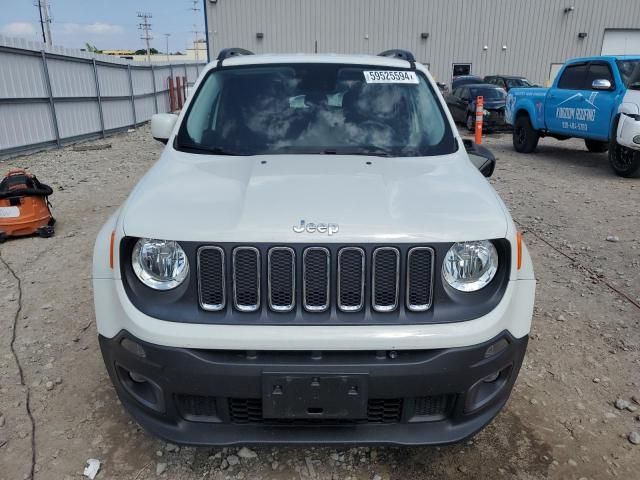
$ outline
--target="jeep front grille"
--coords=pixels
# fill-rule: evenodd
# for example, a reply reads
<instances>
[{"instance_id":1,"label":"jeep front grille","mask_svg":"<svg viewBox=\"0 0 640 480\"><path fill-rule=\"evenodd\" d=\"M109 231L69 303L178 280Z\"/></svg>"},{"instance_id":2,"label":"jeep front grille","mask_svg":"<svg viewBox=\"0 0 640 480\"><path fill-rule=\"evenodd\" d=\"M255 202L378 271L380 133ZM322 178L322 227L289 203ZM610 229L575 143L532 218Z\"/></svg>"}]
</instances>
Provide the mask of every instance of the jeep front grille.
<instances>
[{"instance_id":1,"label":"jeep front grille","mask_svg":"<svg viewBox=\"0 0 640 480\"><path fill-rule=\"evenodd\" d=\"M347 245L313 246L292 245L288 246L203 246L198 250L197 257L199 303L202 309L214 312L232 308L240 312L254 312L267 308L276 313L303 312L314 314L331 311L350 313L372 311L381 314L400 311L424 312L430 309L433 303L434 249L424 246L398 248L389 246L372 247ZM231 285L227 289L227 278Z\"/></svg>"},{"instance_id":2,"label":"jeep front grille","mask_svg":"<svg viewBox=\"0 0 640 480\"><path fill-rule=\"evenodd\" d=\"M246 312L256 311L260 306L260 283L261 277L260 254L259 250L253 247L243 247L236 247L233 252L233 269L232 273L233 283L233 301L234 305L238 310Z\"/></svg>"},{"instance_id":3,"label":"jeep front grille","mask_svg":"<svg viewBox=\"0 0 640 480\"><path fill-rule=\"evenodd\" d=\"M303 303L306 310L312 312L321 312L325 311L329 308L330 290L330 253L325 247L309 247L304 251L303 258Z\"/></svg>"},{"instance_id":4,"label":"jeep front grille","mask_svg":"<svg viewBox=\"0 0 640 480\"><path fill-rule=\"evenodd\" d=\"M398 249L391 247L382 247L377 249L373 252L372 295L374 310L381 312L386 312L395 310L398 305L399 281L400 258Z\"/></svg>"},{"instance_id":5,"label":"jeep front grille","mask_svg":"<svg viewBox=\"0 0 640 480\"><path fill-rule=\"evenodd\" d=\"M202 247L198 253L199 288L200 304L204 310L213 311L218 311L224 309L226 302L225 261L224 250L219 247L212 246L210 247Z\"/></svg>"},{"instance_id":6,"label":"jeep front grille","mask_svg":"<svg viewBox=\"0 0 640 480\"><path fill-rule=\"evenodd\" d=\"M407 281L406 296L407 308L412 311L426 311L431 307L432 292L433 262L433 250L428 247L414 247L408 251L407 274Z\"/></svg>"},{"instance_id":7,"label":"jeep front grille","mask_svg":"<svg viewBox=\"0 0 640 480\"><path fill-rule=\"evenodd\" d=\"M295 306L296 269L295 258L295 251L288 247L272 247L268 253L268 295L269 305L272 310L279 312L287 312L292 310Z\"/></svg>"},{"instance_id":8,"label":"jeep front grille","mask_svg":"<svg viewBox=\"0 0 640 480\"><path fill-rule=\"evenodd\" d=\"M338 272L337 282L338 308L345 312L361 310L364 305L365 283L365 251L358 247L346 247L339 250L338 257Z\"/></svg>"}]
</instances>

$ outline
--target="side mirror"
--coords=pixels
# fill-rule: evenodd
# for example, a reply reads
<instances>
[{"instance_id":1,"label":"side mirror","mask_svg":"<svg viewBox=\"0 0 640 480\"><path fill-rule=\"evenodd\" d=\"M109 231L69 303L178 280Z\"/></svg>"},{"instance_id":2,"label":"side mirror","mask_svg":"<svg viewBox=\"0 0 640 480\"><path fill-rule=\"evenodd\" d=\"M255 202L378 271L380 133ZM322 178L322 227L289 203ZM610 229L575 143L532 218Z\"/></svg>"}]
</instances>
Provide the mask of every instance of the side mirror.
<instances>
[{"instance_id":1,"label":"side mirror","mask_svg":"<svg viewBox=\"0 0 640 480\"><path fill-rule=\"evenodd\" d=\"M176 114L166 113L152 115L151 121L151 131L154 139L166 144L172 133L178 117Z\"/></svg>"},{"instance_id":2,"label":"side mirror","mask_svg":"<svg viewBox=\"0 0 640 480\"><path fill-rule=\"evenodd\" d=\"M463 139L464 145L470 160L486 178L491 177L494 171L496 163L496 159L492 152L487 148L481 145L477 145L472 141L467 139Z\"/></svg>"},{"instance_id":3,"label":"side mirror","mask_svg":"<svg viewBox=\"0 0 640 480\"><path fill-rule=\"evenodd\" d=\"M612 86L611 82L607 79L597 79L592 82L592 89L597 90L609 90L613 87Z\"/></svg>"}]
</instances>

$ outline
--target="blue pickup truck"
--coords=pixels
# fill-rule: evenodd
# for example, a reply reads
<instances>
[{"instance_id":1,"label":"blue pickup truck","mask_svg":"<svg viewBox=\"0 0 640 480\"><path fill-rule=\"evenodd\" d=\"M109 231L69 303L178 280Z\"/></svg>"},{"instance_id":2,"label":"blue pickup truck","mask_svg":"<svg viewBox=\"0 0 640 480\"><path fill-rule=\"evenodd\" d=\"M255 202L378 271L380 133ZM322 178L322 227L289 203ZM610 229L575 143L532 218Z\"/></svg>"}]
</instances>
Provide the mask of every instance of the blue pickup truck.
<instances>
[{"instance_id":1,"label":"blue pickup truck","mask_svg":"<svg viewBox=\"0 0 640 480\"><path fill-rule=\"evenodd\" d=\"M516 151L529 154L535 150L540 138L548 136L562 140L570 138L583 138L588 150L592 152L609 152L609 161L616 174L625 177L640 176L640 56L602 56L569 60L559 72L551 88L515 88L510 90L507 99L505 113L506 122L513 125L513 144Z\"/></svg>"}]
</instances>

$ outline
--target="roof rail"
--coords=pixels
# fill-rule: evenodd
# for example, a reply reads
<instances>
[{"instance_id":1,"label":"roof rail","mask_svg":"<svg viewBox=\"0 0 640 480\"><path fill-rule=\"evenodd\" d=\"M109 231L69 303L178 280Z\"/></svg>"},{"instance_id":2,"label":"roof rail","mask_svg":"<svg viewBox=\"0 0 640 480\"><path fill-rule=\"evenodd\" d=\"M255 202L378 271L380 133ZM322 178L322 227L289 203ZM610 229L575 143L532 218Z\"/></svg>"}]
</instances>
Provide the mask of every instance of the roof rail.
<instances>
[{"instance_id":1,"label":"roof rail","mask_svg":"<svg viewBox=\"0 0 640 480\"><path fill-rule=\"evenodd\" d=\"M415 58L412 52L407 50L399 49L392 49L381 52L377 56L390 57L397 58L405 60L411 63L415 63Z\"/></svg>"},{"instance_id":2,"label":"roof rail","mask_svg":"<svg viewBox=\"0 0 640 480\"><path fill-rule=\"evenodd\" d=\"M217 60L221 62L226 59L237 56L246 55L253 55L254 53L250 51L245 49L232 47L233 48L226 48L221 50L218 55Z\"/></svg>"}]
</instances>

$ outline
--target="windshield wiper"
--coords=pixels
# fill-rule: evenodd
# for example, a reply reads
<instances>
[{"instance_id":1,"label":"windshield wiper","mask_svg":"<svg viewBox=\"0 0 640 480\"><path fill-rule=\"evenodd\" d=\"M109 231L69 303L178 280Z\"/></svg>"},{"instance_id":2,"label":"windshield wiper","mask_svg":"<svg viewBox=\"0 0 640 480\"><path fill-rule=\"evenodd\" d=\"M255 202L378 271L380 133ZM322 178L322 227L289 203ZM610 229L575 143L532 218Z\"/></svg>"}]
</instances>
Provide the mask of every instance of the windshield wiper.
<instances>
[{"instance_id":1,"label":"windshield wiper","mask_svg":"<svg viewBox=\"0 0 640 480\"><path fill-rule=\"evenodd\" d=\"M361 147L344 148L328 149L323 153L328 153L342 155L358 155L373 156L390 157L395 155L392 152L383 148L372 146L359 146Z\"/></svg>"},{"instance_id":2,"label":"windshield wiper","mask_svg":"<svg viewBox=\"0 0 640 480\"><path fill-rule=\"evenodd\" d=\"M195 145L187 145L179 143L177 145L179 149L184 149L193 152L200 152L209 154L214 155L237 156L246 156L251 154L243 153L222 148L223 147L211 147Z\"/></svg>"},{"instance_id":3,"label":"windshield wiper","mask_svg":"<svg viewBox=\"0 0 640 480\"><path fill-rule=\"evenodd\" d=\"M324 147L320 146L316 147L289 145L264 152L267 154L288 154L311 155L353 155L374 156L387 157L398 156L393 152L380 147L364 145L366 146L340 147Z\"/></svg>"}]
</instances>

